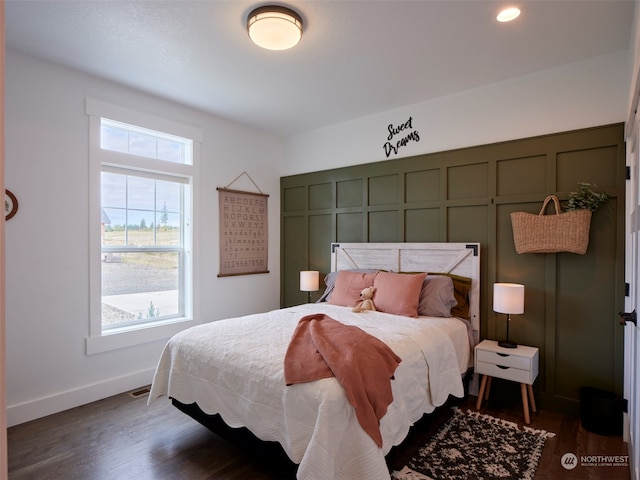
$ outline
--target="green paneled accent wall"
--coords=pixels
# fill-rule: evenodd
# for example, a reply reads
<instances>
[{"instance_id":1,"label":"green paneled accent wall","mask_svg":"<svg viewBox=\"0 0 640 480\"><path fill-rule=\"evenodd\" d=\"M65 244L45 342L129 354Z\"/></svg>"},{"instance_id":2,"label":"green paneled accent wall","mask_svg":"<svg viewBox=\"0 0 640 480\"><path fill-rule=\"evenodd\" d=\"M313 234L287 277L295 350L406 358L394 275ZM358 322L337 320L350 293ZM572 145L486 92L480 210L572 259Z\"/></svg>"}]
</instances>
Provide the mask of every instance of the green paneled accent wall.
<instances>
[{"instance_id":1,"label":"green paneled accent wall","mask_svg":"<svg viewBox=\"0 0 640 480\"><path fill-rule=\"evenodd\" d=\"M440 208L424 209L407 209L405 213L405 238L407 242L439 242Z\"/></svg>"},{"instance_id":2,"label":"green paneled accent wall","mask_svg":"<svg viewBox=\"0 0 640 480\"><path fill-rule=\"evenodd\" d=\"M332 205L333 191L331 183L323 183L325 184L311 185L309 187L309 210L322 210L331 209Z\"/></svg>"},{"instance_id":3,"label":"green paneled accent wall","mask_svg":"<svg viewBox=\"0 0 640 480\"><path fill-rule=\"evenodd\" d=\"M525 284L525 314L512 316L510 337L518 343L540 347L540 372L534 386L539 407L566 413L579 414L579 386L591 386L622 393L623 329L618 324L618 312L624 308L624 228L625 152L622 123L507 142L309 173L281 178L281 305L286 306L307 302L307 293L299 291L299 270L312 269L327 273L330 269L330 243L335 242L481 242L481 338L501 339L505 336L506 318L492 311L492 283L512 282ZM611 195L612 200L593 215L587 254L517 254L514 247L510 216L512 212L525 211L537 214L546 195L555 193L564 201L579 182L590 182ZM518 402L519 388L512 383L495 380L494 393Z\"/></svg>"},{"instance_id":4,"label":"green paneled accent wall","mask_svg":"<svg viewBox=\"0 0 640 480\"><path fill-rule=\"evenodd\" d=\"M281 248L289 254L290 258L288 265L289 271L299 271L308 269L310 249L305 232L308 219L306 215L290 215L283 219L282 228L283 231L281 243ZM282 275L282 288L281 286L282 297L281 301L285 304L295 304L300 302L300 298L296 291L299 287L299 273L298 276L286 275Z\"/></svg>"},{"instance_id":5,"label":"green paneled accent wall","mask_svg":"<svg viewBox=\"0 0 640 480\"><path fill-rule=\"evenodd\" d=\"M360 178L355 180L345 180L336 182L336 193L335 204L337 208L360 207L364 206L363 199L364 188L363 187L364 179Z\"/></svg>"},{"instance_id":6,"label":"green paneled accent wall","mask_svg":"<svg viewBox=\"0 0 640 480\"><path fill-rule=\"evenodd\" d=\"M440 199L440 173L439 169L412 172L405 173L405 202L409 204L424 202L438 202Z\"/></svg>"},{"instance_id":7,"label":"green paneled accent wall","mask_svg":"<svg viewBox=\"0 0 640 480\"><path fill-rule=\"evenodd\" d=\"M396 205L399 201L400 183L399 185L398 175L385 175L387 176L371 177L369 180L369 206L384 205Z\"/></svg>"}]
</instances>

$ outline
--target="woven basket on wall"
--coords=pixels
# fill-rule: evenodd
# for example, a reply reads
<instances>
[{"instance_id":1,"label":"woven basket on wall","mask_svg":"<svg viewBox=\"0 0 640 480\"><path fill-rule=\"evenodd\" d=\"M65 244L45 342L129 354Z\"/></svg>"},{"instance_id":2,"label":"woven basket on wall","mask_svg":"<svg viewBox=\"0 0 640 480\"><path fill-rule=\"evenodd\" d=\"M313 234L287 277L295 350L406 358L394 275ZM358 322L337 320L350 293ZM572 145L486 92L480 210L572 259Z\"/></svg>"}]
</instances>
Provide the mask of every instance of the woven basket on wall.
<instances>
[{"instance_id":1,"label":"woven basket on wall","mask_svg":"<svg viewBox=\"0 0 640 480\"><path fill-rule=\"evenodd\" d=\"M557 195L549 195L545 200L539 214L537 215L525 212L511 212L511 217L515 247L518 253L549 253L566 252L580 254L585 254L588 246L590 224L592 212L586 208L562 213ZM551 215L545 215L545 209L550 201L554 202L556 213Z\"/></svg>"}]
</instances>

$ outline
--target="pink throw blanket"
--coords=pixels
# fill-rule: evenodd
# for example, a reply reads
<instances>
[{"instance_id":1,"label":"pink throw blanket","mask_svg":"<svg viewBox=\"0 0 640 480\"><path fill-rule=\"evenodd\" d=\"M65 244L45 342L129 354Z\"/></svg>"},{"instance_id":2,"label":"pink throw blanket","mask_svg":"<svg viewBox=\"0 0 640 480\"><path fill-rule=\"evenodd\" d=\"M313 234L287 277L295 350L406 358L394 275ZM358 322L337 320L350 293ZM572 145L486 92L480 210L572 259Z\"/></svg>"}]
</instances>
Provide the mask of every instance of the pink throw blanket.
<instances>
[{"instance_id":1,"label":"pink throw blanket","mask_svg":"<svg viewBox=\"0 0 640 480\"><path fill-rule=\"evenodd\" d=\"M358 421L366 433L381 447L383 442L379 427L380 420L385 414L393 398L390 381L401 359L383 342L357 327L345 325L324 314L306 315L300 320L292 337L285 356L284 367L286 385L313 381L334 376L344 389L349 403L354 407Z\"/></svg>"}]
</instances>

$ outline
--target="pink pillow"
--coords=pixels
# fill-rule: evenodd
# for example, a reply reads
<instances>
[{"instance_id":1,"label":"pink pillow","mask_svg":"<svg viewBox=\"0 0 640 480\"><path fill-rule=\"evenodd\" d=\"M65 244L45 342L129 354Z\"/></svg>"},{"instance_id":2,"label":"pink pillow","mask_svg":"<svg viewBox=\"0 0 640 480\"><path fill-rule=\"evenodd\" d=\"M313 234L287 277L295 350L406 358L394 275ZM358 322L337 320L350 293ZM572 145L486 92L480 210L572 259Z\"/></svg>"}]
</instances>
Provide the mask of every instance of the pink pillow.
<instances>
[{"instance_id":1,"label":"pink pillow","mask_svg":"<svg viewBox=\"0 0 640 480\"><path fill-rule=\"evenodd\" d=\"M360 300L360 293L364 288L372 286L377 273L369 273L340 270L336 279L334 288L328 299L328 304L351 307L355 307Z\"/></svg>"},{"instance_id":2,"label":"pink pillow","mask_svg":"<svg viewBox=\"0 0 640 480\"><path fill-rule=\"evenodd\" d=\"M418 317L418 309L420 294L426 273L414 274L401 274L386 272L379 272L375 278L373 284L376 290L373 300L377 310L387 313L411 317Z\"/></svg>"}]
</instances>

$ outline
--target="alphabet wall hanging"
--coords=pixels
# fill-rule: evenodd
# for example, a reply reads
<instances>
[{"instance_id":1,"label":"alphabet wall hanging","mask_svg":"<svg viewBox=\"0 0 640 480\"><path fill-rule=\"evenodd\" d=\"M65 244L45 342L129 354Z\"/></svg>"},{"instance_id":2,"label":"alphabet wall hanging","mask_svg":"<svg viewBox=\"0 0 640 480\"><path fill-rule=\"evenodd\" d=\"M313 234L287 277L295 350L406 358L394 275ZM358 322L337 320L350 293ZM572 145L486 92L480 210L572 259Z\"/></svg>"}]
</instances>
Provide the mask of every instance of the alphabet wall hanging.
<instances>
[{"instance_id":1,"label":"alphabet wall hanging","mask_svg":"<svg viewBox=\"0 0 640 480\"><path fill-rule=\"evenodd\" d=\"M220 237L220 270L219 277L227 276L268 273L268 195L261 192L248 173L244 172L226 187L217 188L219 195ZM257 193L228 189L232 184L243 175L247 176L261 193Z\"/></svg>"}]
</instances>

